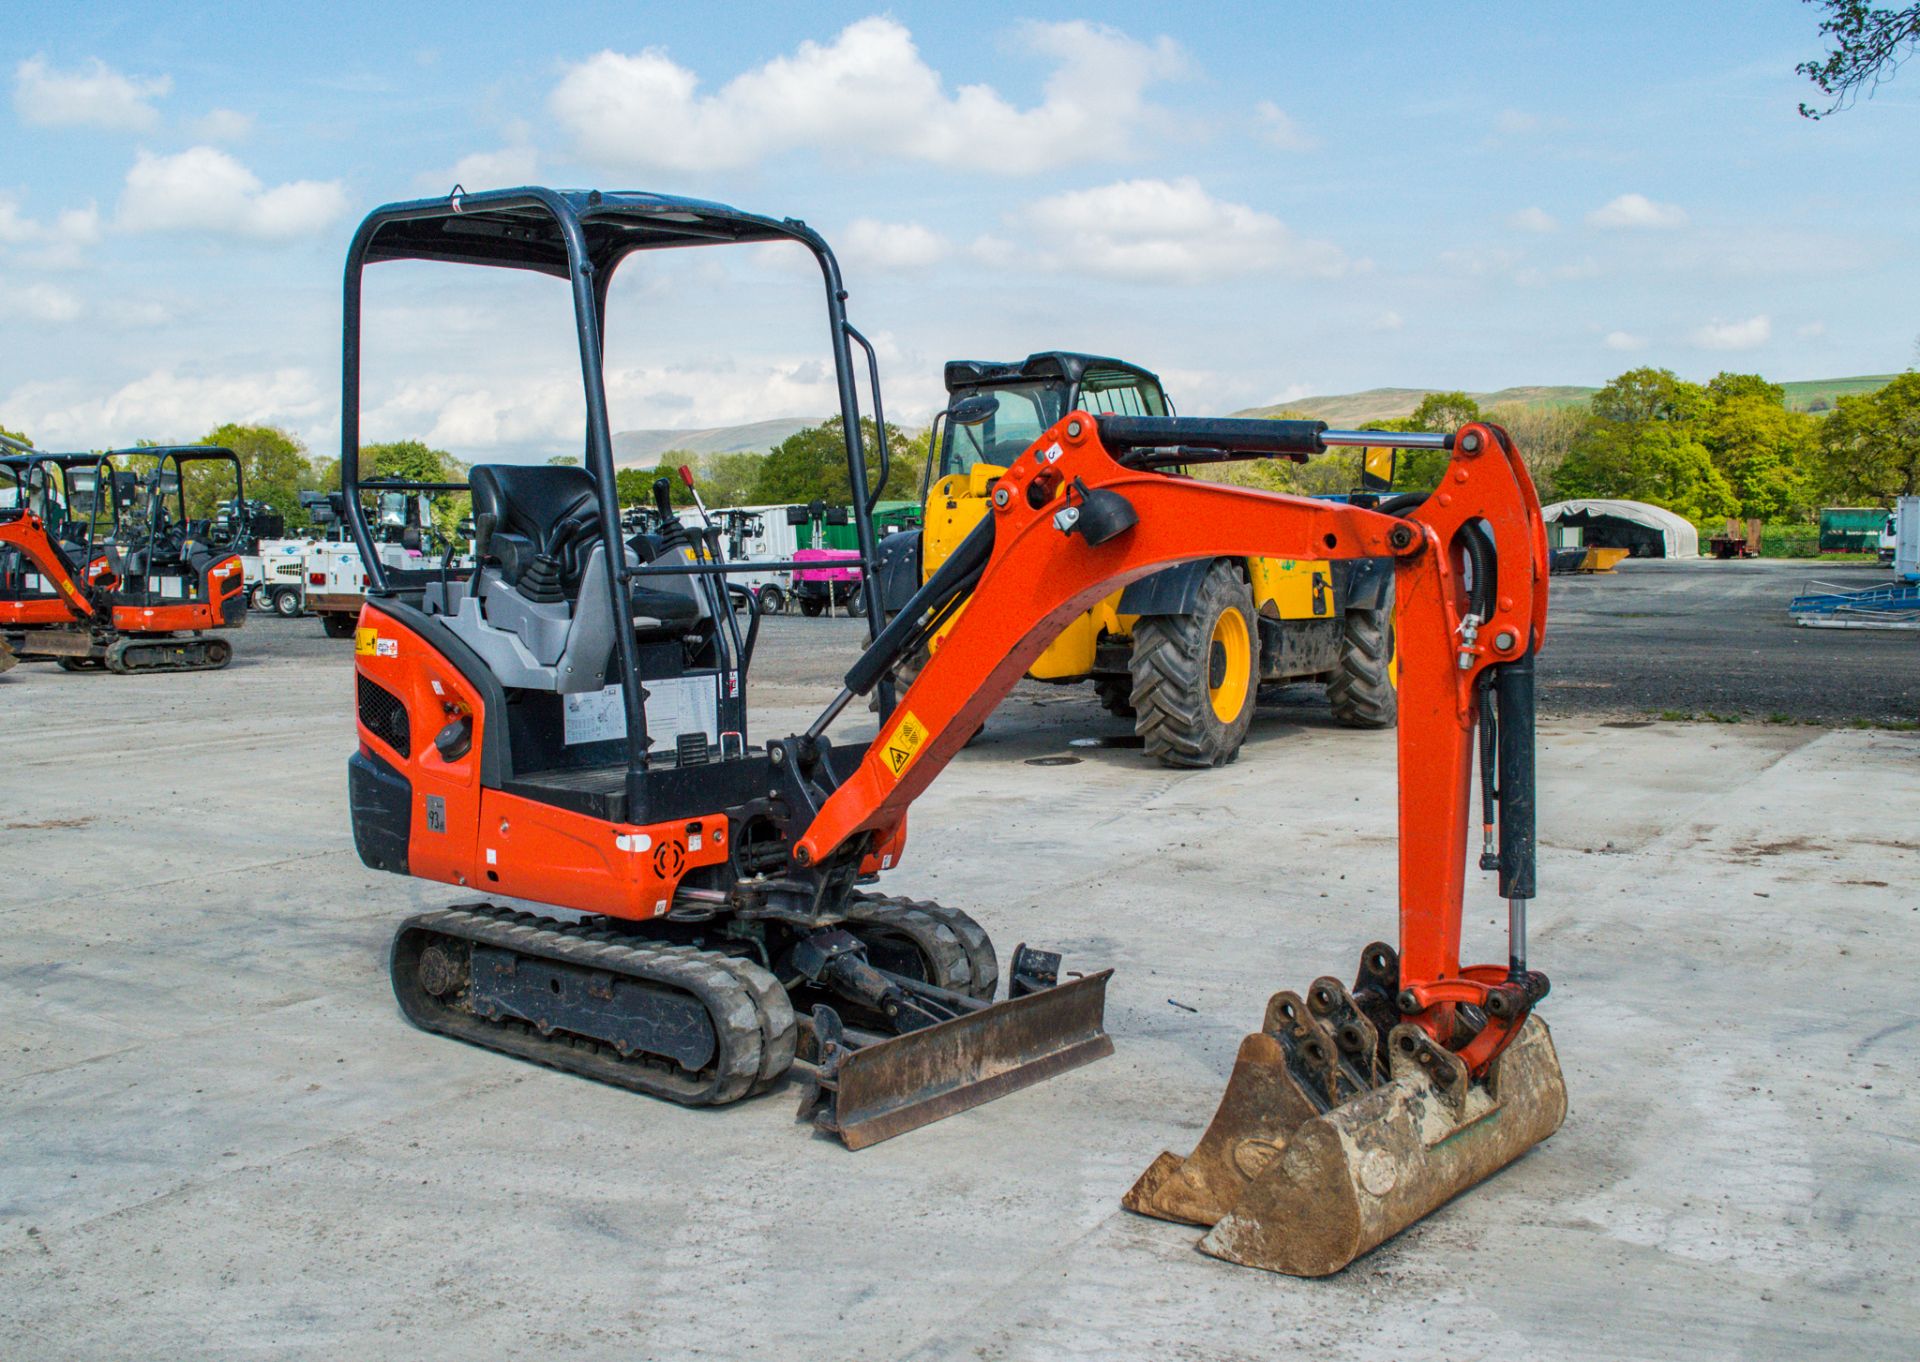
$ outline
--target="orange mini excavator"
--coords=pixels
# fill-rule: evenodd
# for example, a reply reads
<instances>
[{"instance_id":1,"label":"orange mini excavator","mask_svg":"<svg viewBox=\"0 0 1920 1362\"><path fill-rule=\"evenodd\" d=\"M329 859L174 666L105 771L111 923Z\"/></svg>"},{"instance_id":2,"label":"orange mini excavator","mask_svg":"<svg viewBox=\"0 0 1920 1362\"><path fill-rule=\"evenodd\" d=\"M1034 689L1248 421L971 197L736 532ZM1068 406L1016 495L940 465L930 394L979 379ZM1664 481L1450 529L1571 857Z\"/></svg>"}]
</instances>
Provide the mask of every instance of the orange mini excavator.
<instances>
[{"instance_id":1,"label":"orange mini excavator","mask_svg":"<svg viewBox=\"0 0 1920 1362\"><path fill-rule=\"evenodd\" d=\"M840 272L828 245L803 223L651 194L522 189L389 205L364 220L346 262L342 475L346 512L372 578L356 636L358 748L348 763L355 844L369 866L575 910L565 921L481 902L417 914L399 925L390 954L400 1009L421 1028L685 1104L745 1099L804 1067L813 1122L857 1149L1111 1052L1102 1021L1107 973L1064 977L1057 954L1018 947L1004 971L986 932L962 911L869 888L904 856L908 809L1063 625L1124 584L1172 564L1213 557L1390 558L1397 577L1401 729L1399 946L1368 945L1353 988L1332 977L1271 999L1263 1028L1244 1043L1219 1112L1192 1156L1161 1155L1125 1199L1137 1212L1211 1226L1201 1247L1226 1259L1309 1276L1333 1271L1550 1135L1564 1115L1565 1090L1546 1026L1532 1013L1548 986L1525 960L1525 907L1533 892L1533 665L1546 617L1546 536L1527 470L1503 430L1476 422L1449 436L1330 431L1323 423L1066 414L1018 457L992 487L990 512L885 628L869 594L869 644L808 730L762 741L749 736L745 694L760 618L700 529L622 537L600 354L609 283L628 257L653 249L783 241L811 252L823 278L862 560L876 564L872 509L889 457L882 441L871 478L861 434L853 347L864 349L876 423L884 430L873 351L846 319ZM570 286L585 393L585 467L478 465L470 472L477 546L472 573L395 570L372 553L357 481L362 271L392 259L481 264L550 274ZM1438 490L1365 509L1194 480L1180 471L1199 463L1398 444L1451 452ZM1498 966L1460 963L1462 907L1476 750L1495 827L1483 854L1510 906L1510 960ZM873 742L831 740L828 727L863 695L882 715ZM894 668L940 641L904 690Z\"/></svg>"},{"instance_id":2,"label":"orange mini excavator","mask_svg":"<svg viewBox=\"0 0 1920 1362\"><path fill-rule=\"evenodd\" d=\"M26 493L15 506L0 505L0 633L21 661L54 660L66 670L104 669L118 673L217 669L228 664L232 650L228 641L206 635L242 625L246 608L242 565L235 543L223 542L216 523L221 504L241 497L240 462L230 450L198 446L143 447L104 454L47 455L15 445L17 474Z\"/></svg>"}]
</instances>

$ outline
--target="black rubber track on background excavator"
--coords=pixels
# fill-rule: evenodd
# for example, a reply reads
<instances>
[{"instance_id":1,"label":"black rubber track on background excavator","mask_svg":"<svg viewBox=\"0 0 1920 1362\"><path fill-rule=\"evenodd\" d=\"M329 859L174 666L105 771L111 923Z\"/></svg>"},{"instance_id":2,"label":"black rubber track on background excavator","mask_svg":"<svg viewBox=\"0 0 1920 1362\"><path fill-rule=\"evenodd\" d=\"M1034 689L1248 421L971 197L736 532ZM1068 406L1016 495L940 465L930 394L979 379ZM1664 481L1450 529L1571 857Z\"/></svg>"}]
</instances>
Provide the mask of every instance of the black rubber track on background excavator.
<instances>
[{"instance_id":1,"label":"black rubber track on background excavator","mask_svg":"<svg viewBox=\"0 0 1920 1362\"><path fill-rule=\"evenodd\" d=\"M117 639L107 647L103 661L106 670L121 675L164 671L173 672L218 670L227 666L232 658L232 645L224 639L191 637L185 638L149 638L136 636Z\"/></svg>"}]
</instances>

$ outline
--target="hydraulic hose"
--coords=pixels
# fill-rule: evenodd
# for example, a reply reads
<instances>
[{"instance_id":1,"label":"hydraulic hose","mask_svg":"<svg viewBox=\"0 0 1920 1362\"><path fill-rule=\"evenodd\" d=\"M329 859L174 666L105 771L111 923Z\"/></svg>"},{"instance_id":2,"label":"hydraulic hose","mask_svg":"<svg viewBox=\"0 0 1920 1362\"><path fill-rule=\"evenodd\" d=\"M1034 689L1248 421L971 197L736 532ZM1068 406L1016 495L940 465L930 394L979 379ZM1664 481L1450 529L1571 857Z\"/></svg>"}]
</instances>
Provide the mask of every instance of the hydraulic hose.
<instances>
[{"instance_id":1,"label":"hydraulic hose","mask_svg":"<svg viewBox=\"0 0 1920 1362\"><path fill-rule=\"evenodd\" d=\"M923 617L973 589L991 556L995 537L995 518L988 514L973 529L927 582L910 598L845 675L845 689L852 695L865 695L891 667L918 632Z\"/></svg>"}]
</instances>

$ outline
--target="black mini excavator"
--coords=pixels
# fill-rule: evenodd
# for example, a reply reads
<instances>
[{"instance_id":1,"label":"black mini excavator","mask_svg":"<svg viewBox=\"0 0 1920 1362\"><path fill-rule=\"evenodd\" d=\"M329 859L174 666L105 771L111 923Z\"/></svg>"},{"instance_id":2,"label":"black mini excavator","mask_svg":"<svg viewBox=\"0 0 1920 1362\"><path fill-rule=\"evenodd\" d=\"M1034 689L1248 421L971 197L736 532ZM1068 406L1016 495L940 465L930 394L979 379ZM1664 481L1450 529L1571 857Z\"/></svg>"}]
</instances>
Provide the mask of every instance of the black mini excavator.
<instances>
[{"instance_id":1,"label":"black mini excavator","mask_svg":"<svg viewBox=\"0 0 1920 1362\"><path fill-rule=\"evenodd\" d=\"M1107 973L1066 975L1059 955L1019 946L1007 962L968 913L874 888L904 855L909 807L1065 624L1117 589L1171 564L1223 557L1392 560L1401 637L1401 944L1368 946L1353 990L1330 978L1272 1000L1264 1028L1244 1046L1220 1114L1192 1157L1161 1156L1126 1201L1142 1213L1215 1225L1202 1247L1225 1258L1308 1275L1333 1270L1551 1134L1564 1110L1564 1086L1537 1004L1547 980L1526 965L1525 904L1532 895L1532 658L1545 624L1545 537L1531 483L1506 433L1479 423L1448 436L1329 431L1322 422L1213 420L1067 412L1009 463L989 492L992 509L887 624L868 593L868 641L835 697L802 734L752 736L745 697L761 621L754 595L727 586L728 573L792 565L725 563L708 530L680 526L661 481L658 529L622 532L601 362L609 285L628 258L656 249L785 242L811 253L823 280L862 569L878 563L872 513L890 456L864 449L854 349L863 351L876 429L885 431L874 350L847 320L839 267L825 241L803 223L647 193L566 193L530 188L395 204L372 212L352 240L345 275L341 477L346 515L371 579L355 635L358 748L348 762L355 845L368 866L572 911L563 918L478 902L420 913L399 924L389 959L402 1013L421 1028L687 1105L732 1103L804 1069L813 1123L858 1149L1111 1053L1103 1019ZM488 266L550 274L570 287L585 396L585 465L473 467L474 568L399 569L374 554L358 475L361 285L366 268L397 259ZM1229 458L1305 458L1329 448L1400 443L1451 451L1445 490L1373 511L1193 480L1178 469ZM1507 965L1459 962L1465 843L1475 751L1481 752L1511 930ZM828 728L869 696L880 719L872 742L834 740ZM922 655L926 664L902 687L899 663Z\"/></svg>"}]
</instances>

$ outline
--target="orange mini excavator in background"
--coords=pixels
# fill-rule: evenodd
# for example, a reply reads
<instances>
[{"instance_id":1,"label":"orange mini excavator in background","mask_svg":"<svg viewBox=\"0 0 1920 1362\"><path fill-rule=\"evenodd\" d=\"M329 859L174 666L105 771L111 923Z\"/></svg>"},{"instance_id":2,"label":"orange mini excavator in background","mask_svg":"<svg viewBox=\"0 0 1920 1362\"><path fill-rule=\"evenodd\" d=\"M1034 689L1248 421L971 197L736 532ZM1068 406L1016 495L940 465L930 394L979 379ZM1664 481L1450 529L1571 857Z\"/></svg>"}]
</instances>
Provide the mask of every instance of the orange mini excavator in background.
<instances>
[{"instance_id":1,"label":"orange mini excavator in background","mask_svg":"<svg viewBox=\"0 0 1920 1362\"><path fill-rule=\"evenodd\" d=\"M17 456L34 491L18 506L0 506L0 552L10 567L0 586L0 632L20 661L55 660L66 670L100 669L121 673L218 669L230 661L232 645L207 633L241 626L246 608L242 564L235 544L220 541L216 526L220 505L243 494L239 461L231 451L212 446L143 447L100 455L47 455L26 451Z\"/></svg>"},{"instance_id":2,"label":"orange mini excavator in background","mask_svg":"<svg viewBox=\"0 0 1920 1362\"><path fill-rule=\"evenodd\" d=\"M1546 541L1534 488L1506 433L1477 422L1449 436L1331 431L1322 423L1065 414L999 475L986 516L885 628L868 600L869 644L806 732L760 741L749 736L745 693L760 621L751 596L726 588L727 565L667 515L661 533L622 539L600 350L610 281L630 255L657 248L788 241L811 252L823 276L861 558L874 565L873 502L887 475L884 442L868 476L852 348L865 350L876 421L884 429L873 351L846 319L839 269L825 241L803 224L661 195L522 189L390 205L369 215L354 238L345 272L342 482L353 535L371 547L357 483L362 271L392 259L481 264L553 274L570 286L585 393L585 467L478 465L470 472L478 551L472 574L392 569L367 551L370 583L356 638L358 746L348 766L355 843L368 866L575 909L579 922L473 903L408 917L391 944L391 980L404 1015L423 1028L681 1103L711 1105L748 1097L804 1066L813 1121L857 1149L1111 1052L1102 1017L1107 973L1063 978L1058 955L1019 947L1003 973L989 936L965 912L868 888L902 861L910 806L1065 623L1121 586L1174 563L1217 558L1388 559L1395 565L1400 658L1400 944L1367 946L1352 990L1333 977L1271 999L1264 1027L1244 1044L1219 1112L1192 1156L1161 1155L1125 1199L1135 1211L1212 1226L1202 1247L1230 1260L1311 1276L1333 1271L1549 1136L1564 1115L1565 1091L1546 1026L1532 1013L1548 985L1526 962L1525 909L1533 890L1532 660L1546 622ZM1451 451L1439 490L1369 510L1197 481L1175 471L1196 463L1397 444ZM1498 835L1482 854L1509 903L1509 962L1463 966L1459 955L1475 750ZM829 725L869 694L882 718L873 742L834 742ZM942 628L946 641L898 694L894 669Z\"/></svg>"}]
</instances>

